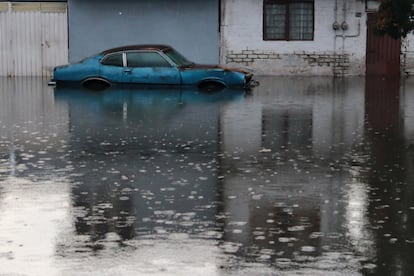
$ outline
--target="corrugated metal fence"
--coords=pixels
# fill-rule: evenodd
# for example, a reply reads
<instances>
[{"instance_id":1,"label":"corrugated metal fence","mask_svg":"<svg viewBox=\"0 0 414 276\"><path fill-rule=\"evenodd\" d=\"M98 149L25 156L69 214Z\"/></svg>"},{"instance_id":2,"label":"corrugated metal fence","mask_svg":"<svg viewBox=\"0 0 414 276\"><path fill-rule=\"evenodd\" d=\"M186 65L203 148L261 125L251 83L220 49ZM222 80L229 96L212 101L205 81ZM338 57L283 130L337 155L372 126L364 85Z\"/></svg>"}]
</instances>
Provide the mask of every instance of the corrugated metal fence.
<instances>
[{"instance_id":1,"label":"corrugated metal fence","mask_svg":"<svg viewBox=\"0 0 414 276\"><path fill-rule=\"evenodd\" d=\"M0 2L0 76L42 76L46 77L50 76L54 66L67 63L68 59L68 46L67 3L39 2Z\"/></svg>"},{"instance_id":2,"label":"corrugated metal fence","mask_svg":"<svg viewBox=\"0 0 414 276\"><path fill-rule=\"evenodd\" d=\"M376 22L376 14L369 13L367 22L368 26L367 33L366 65L366 75L371 76L381 75L394 76L400 76L400 65L401 43L400 39L397 40L392 38L389 36L380 36L376 35L374 31L374 27Z\"/></svg>"}]
</instances>

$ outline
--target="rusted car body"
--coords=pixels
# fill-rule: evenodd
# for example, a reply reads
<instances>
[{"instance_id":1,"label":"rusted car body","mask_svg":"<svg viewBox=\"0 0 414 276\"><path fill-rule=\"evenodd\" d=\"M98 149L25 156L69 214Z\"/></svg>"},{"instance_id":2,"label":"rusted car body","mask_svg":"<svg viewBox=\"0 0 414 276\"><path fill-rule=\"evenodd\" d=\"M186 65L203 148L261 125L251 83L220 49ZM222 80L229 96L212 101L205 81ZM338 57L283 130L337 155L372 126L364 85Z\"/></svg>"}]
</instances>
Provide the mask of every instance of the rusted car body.
<instances>
[{"instance_id":1,"label":"rusted car body","mask_svg":"<svg viewBox=\"0 0 414 276\"><path fill-rule=\"evenodd\" d=\"M55 68L52 81L58 85L71 82L79 83L88 88L97 89L103 89L117 83L152 85L195 86L201 89L215 89L227 87L245 88L249 88L252 83L253 74L249 71L245 69L233 68L216 65L207 65L197 64L189 61L182 55L170 46L164 45L133 45L110 49L85 59L77 63L61 66Z\"/></svg>"}]
</instances>

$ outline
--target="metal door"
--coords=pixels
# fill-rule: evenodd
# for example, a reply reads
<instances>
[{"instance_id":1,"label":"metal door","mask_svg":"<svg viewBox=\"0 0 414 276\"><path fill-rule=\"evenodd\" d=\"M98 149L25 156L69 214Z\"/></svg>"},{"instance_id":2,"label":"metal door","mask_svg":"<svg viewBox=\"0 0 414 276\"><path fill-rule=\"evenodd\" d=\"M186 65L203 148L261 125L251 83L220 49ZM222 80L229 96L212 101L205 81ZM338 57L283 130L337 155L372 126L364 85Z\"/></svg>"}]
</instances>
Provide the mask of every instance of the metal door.
<instances>
[{"instance_id":1,"label":"metal door","mask_svg":"<svg viewBox=\"0 0 414 276\"><path fill-rule=\"evenodd\" d=\"M66 3L40 2L1 2L0 7L0 76L50 76L53 68L58 65L67 63L68 55L67 14L67 7Z\"/></svg>"},{"instance_id":2,"label":"metal door","mask_svg":"<svg viewBox=\"0 0 414 276\"><path fill-rule=\"evenodd\" d=\"M366 62L366 75L398 76L400 73L400 59L401 43L400 39L394 39L388 36L382 36L376 35L374 31L374 27L376 20L376 13L368 13L367 32Z\"/></svg>"}]
</instances>

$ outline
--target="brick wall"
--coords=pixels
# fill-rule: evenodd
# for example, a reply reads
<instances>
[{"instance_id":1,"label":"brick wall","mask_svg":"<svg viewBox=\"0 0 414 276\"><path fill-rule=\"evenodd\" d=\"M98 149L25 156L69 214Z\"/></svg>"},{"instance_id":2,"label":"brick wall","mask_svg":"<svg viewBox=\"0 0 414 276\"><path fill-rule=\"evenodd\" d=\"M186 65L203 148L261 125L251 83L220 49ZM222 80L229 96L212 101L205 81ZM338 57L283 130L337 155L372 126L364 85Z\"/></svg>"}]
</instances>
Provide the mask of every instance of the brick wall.
<instances>
[{"instance_id":1,"label":"brick wall","mask_svg":"<svg viewBox=\"0 0 414 276\"><path fill-rule=\"evenodd\" d=\"M315 0L314 11L314 40L306 41L265 40L263 34L263 0L230 0L222 2L222 6L220 50L220 62L232 65L243 65L251 67L257 75L263 74L270 75L302 75L313 76L317 75L352 76L365 75L366 35L366 22L365 1L339 1L340 7L331 0ZM332 27L335 22L339 23L346 22L347 28L336 29Z\"/></svg>"},{"instance_id":2,"label":"brick wall","mask_svg":"<svg viewBox=\"0 0 414 276\"><path fill-rule=\"evenodd\" d=\"M402 74L407 76L412 75L414 75L414 36L411 32L410 34L408 34L406 38L402 40L401 55L401 72Z\"/></svg>"},{"instance_id":3,"label":"brick wall","mask_svg":"<svg viewBox=\"0 0 414 276\"><path fill-rule=\"evenodd\" d=\"M237 64L247 66L260 67L261 62L271 63L275 65L275 67L289 67L286 72L288 74L290 69L292 74L302 71L315 71L315 67L320 67L324 71L335 76L342 76L347 75L350 67L349 54L327 53L311 53L301 52L289 54L283 54L260 50L243 50L239 51L229 51L226 56L226 63L231 64ZM296 64L289 64L289 59L293 58L296 59ZM267 72L260 72L265 74Z\"/></svg>"}]
</instances>

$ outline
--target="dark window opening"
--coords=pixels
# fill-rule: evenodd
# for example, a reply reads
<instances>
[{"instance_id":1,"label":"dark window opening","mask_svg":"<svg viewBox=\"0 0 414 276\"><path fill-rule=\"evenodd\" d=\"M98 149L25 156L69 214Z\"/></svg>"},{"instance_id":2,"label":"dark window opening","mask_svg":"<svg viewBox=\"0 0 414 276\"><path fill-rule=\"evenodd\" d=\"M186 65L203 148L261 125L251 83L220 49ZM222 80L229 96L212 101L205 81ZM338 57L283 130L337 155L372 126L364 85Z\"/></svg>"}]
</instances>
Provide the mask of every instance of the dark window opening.
<instances>
[{"instance_id":1,"label":"dark window opening","mask_svg":"<svg viewBox=\"0 0 414 276\"><path fill-rule=\"evenodd\" d=\"M188 61L185 57L175 50L171 48L169 48L163 51L177 66L186 66L192 64L192 62Z\"/></svg>"},{"instance_id":2,"label":"dark window opening","mask_svg":"<svg viewBox=\"0 0 414 276\"><path fill-rule=\"evenodd\" d=\"M263 8L264 12L263 25L263 36L264 40L313 40L314 36L314 0L264 0Z\"/></svg>"},{"instance_id":3,"label":"dark window opening","mask_svg":"<svg viewBox=\"0 0 414 276\"><path fill-rule=\"evenodd\" d=\"M104 58L101 63L105 65L116 66L122 67L123 65L123 60L121 52L116 54L111 54L105 57Z\"/></svg>"},{"instance_id":4,"label":"dark window opening","mask_svg":"<svg viewBox=\"0 0 414 276\"><path fill-rule=\"evenodd\" d=\"M128 52L127 55L127 66L130 67L171 67L171 66L159 53L153 52Z\"/></svg>"}]
</instances>

